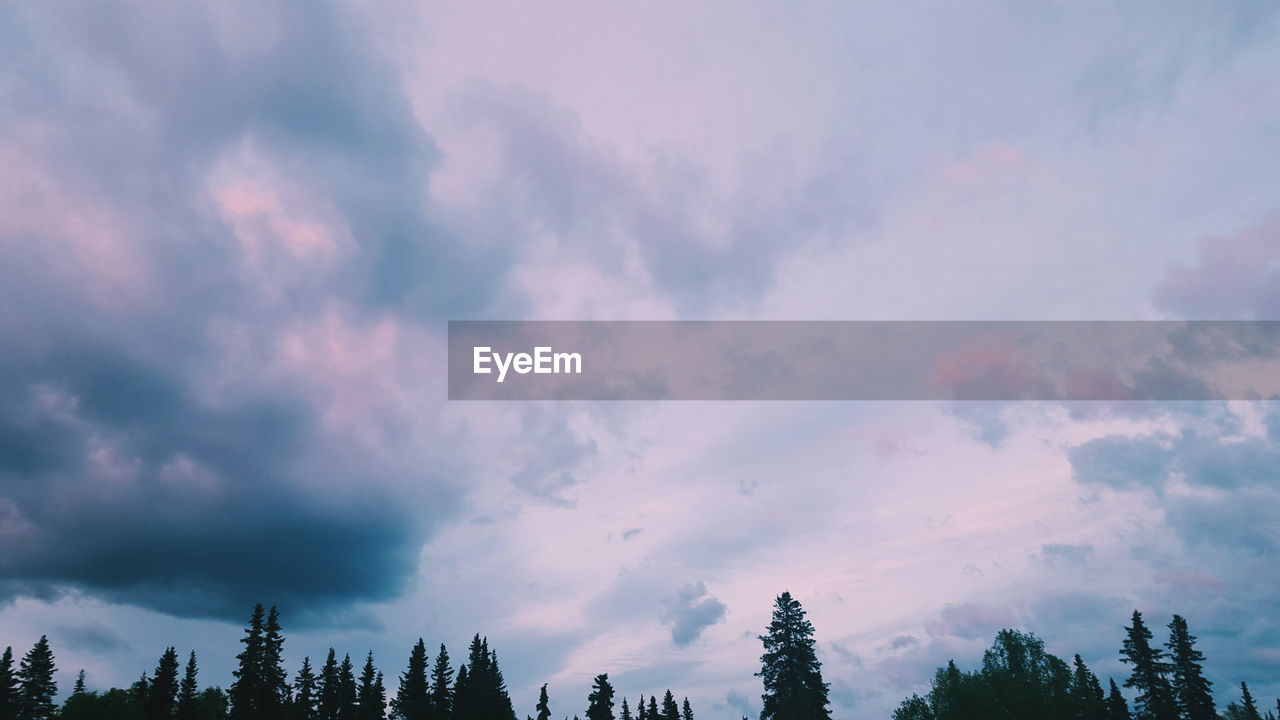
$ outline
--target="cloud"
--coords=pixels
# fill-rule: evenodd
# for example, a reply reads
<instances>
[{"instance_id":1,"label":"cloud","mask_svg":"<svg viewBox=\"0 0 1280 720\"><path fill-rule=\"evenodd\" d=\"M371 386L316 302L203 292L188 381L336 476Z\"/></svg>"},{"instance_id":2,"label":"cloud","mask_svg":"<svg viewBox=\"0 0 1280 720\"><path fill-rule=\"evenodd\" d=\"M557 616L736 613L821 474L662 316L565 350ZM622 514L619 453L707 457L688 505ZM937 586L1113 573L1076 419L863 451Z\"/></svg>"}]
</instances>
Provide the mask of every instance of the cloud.
<instances>
[{"instance_id":1,"label":"cloud","mask_svg":"<svg viewBox=\"0 0 1280 720\"><path fill-rule=\"evenodd\" d=\"M1186 317L1225 319L1280 319L1280 217L1271 217L1261 222L1231 235L1209 237L1199 242L1195 263L1170 262L1153 294L1156 307Z\"/></svg>"},{"instance_id":2,"label":"cloud","mask_svg":"<svg viewBox=\"0 0 1280 720\"><path fill-rule=\"evenodd\" d=\"M685 585L665 601L660 618L663 623L671 626L671 638L676 645L682 647L691 644L706 628L723 621L727 607L721 601L709 594L703 582L698 582Z\"/></svg>"},{"instance_id":3,"label":"cloud","mask_svg":"<svg viewBox=\"0 0 1280 720\"><path fill-rule=\"evenodd\" d=\"M91 654L107 654L131 648L128 641L112 629L99 624L61 626L53 630L54 642L71 650Z\"/></svg>"},{"instance_id":4,"label":"cloud","mask_svg":"<svg viewBox=\"0 0 1280 720\"><path fill-rule=\"evenodd\" d=\"M1040 557L1044 563L1051 566L1057 565L1082 566L1086 564L1094 551L1092 545L1088 544L1047 543L1041 545Z\"/></svg>"}]
</instances>

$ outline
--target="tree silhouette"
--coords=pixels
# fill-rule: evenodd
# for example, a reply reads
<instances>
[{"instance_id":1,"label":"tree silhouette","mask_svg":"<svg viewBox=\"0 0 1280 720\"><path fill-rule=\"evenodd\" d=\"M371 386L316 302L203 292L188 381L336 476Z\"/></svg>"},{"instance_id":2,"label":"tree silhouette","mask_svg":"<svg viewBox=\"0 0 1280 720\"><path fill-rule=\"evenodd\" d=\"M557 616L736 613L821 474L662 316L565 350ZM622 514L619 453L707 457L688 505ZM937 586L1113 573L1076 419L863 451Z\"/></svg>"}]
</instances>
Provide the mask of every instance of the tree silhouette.
<instances>
[{"instance_id":1,"label":"tree silhouette","mask_svg":"<svg viewBox=\"0 0 1280 720\"><path fill-rule=\"evenodd\" d=\"M821 665L816 656L813 626L806 618L800 603L791 596L789 592L784 592L776 598L771 622L765 635L759 636L766 650L761 657L762 667L757 676L762 678L764 689L761 720L830 720L828 693L830 687L822 680Z\"/></svg>"},{"instance_id":2,"label":"tree silhouette","mask_svg":"<svg viewBox=\"0 0 1280 720\"><path fill-rule=\"evenodd\" d=\"M588 697L589 704L586 714L587 720L614 720L613 706L614 690L608 679L607 674L601 674L594 679L592 690Z\"/></svg>"},{"instance_id":3,"label":"tree silhouette","mask_svg":"<svg viewBox=\"0 0 1280 720\"><path fill-rule=\"evenodd\" d=\"M1131 716L1127 702L1124 697L1119 688L1113 679L1109 679L1109 693L1106 700L1105 709L1105 716L1107 720L1131 720Z\"/></svg>"},{"instance_id":4,"label":"tree silhouette","mask_svg":"<svg viewBox=\"0 0 1280 720\"><path fill-rule=\"evenodd\" d=\"M1132 616L1132 624L1125 628L1127 635L1121 650L1121 661L1132 666L1131 676L1124 683L1125 687L1134 688L1138 693L1134 706L1134 713L1138 720L1178 720L1178 714L1168 676L1172 668L1165 660L1165 655L1162 650L1151 645L1152 634L1143 621L1141 613L1135 609Z\"/></svg>"},{"instance_id":5,"label":"tree silhouette","mask_svg":"<svg viewBox=\"0 0 1280 720\"><path fill-rule=\"evenodd\" d=\"M541 687L538 702L535 708L537 712L536 720L549 720L551 714L549 707L548 685L544 683Z\"/></svg>"},{"instance_id":6,"label":"tree silhouette","mask_svg":"<svg viewBox=\"0 0 1280 720\"><path fill-rule=\"evenodd\" d=\"M420 637L411 651L406 670L401 676L397 693L391 704L392 709L391 717L397 720L431 720L431 691L428 675L428 660L424 641Z\"/></svg>"},{"instance_id":7,"label":"tree silhouette","mask_svg":"<svg viewBox=\"0 0 1280 720\"><path fill-rule=\"evenodd\" d=\"M292 711L294 720L318 720L319 716L318 704L319 698L318 678L314 673L308 657L304 657L294 682L294 692L292 702Z\"/></svg>"},{"instance_id":8,"label":"tree silhouette","mask_svg":"<svg viewBox=\"0 0 1280 720\"><path fill-rule=\"evenodd\" d=\"M1202 666L1204 655L1195 648L1196 637L1190 634L1186 620L1176 613L1169 624L1170 636L1167 646L1170 652L1172 675L1172 687L1182 720L1216 720L1217 716L1211 692L1212 683L1204 677Z\"/></svg>"},{"instance_id":9,"label":"tree silhouette","mask_svg":"<svg viewBox=\"0 0 1280 720\"><path fill-rule=\"evenodd\" d=\"M42 635L37 642L21 661L17 674L19 716L20 720L48 720L56 716L57 708L53 701L57 693L57 686L53 676L56 670L53 655L46 636Z\"/></svg>"},{"instance_id":10,"label":"tree silhouette","mask_svg":"<svg viewBox=\"0 0 1280 720\"><path fill-rule=\"evenodd\" d=\"M159 660L146 694L145 714L148 720L173 720L176 712L179 683L178 675L179 665L175 648L171 646L166 649Z\"/></svg>"},{"instance_id":11,"label":"tree silhouette","mask_svg":"<svg viewBox=\"0 0 1280 720\"><path fill-rule=\"evenodd\" d=\"M13 652L11 647L6 647L0 658L0 718L12 718L16 716L19 697L18 692L19 688L17 678L13 668Z\"/></svg>"},{"instance_id":12,"label":"tree silhouette","mask_svg":"<svg viewBox=\"0 0 1280 720\"><path fill-rule=\"evenodd\" d=\"M432 719L437 720L449 720L453 713L453 690L451 686L453 671L450 665L450 659L445 645L441 644L439 651L432 669L431 680L431 703Z\"/></svg>"},{"instance_id":13,"label":"tree silhouette","mask_svg":"<svg viewBox=\"0 0 1280 720\"><path fill-rule=\"evenodd\" d=\"M385 720L386 696L382 673L377 670L371 650L367 655L366 662L362 669L357 694L356 720Z\"/></svg>"}]
</instances>

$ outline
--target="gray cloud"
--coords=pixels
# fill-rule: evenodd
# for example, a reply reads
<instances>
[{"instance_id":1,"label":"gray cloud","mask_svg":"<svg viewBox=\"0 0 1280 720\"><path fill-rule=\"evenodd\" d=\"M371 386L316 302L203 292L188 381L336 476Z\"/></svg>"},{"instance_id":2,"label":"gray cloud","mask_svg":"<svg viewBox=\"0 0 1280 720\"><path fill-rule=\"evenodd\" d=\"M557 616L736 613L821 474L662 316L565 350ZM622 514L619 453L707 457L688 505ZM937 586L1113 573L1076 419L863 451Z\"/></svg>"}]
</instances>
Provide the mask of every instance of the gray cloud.
<instances>
[{"instance_id":1,"label":"gray cloud","mask_svg":"<svg viewBox=\"0 0 1280 720\"><path fill-rule=\"evenodd\" d=\"M706 628L722 621L726 611L726 605L710 594L702 581L685 585L665 601L660 618L663 623L671 626L672 641L678 646L686 646L693 642Z\"/></svg>"},{"instance_id":2,"label":"gray cloud","mask_svg":"<svg viewBox=\"0 0 1280 720\"><path fill-rule=\"evenodd\" d=\"M1040 560L1049 565L1060 565L1081 566L1085 565L1093 554L1094 548L1088 544L1074 544L1050 543L1041 545Z\"/></svg>"},{"instance_id":3,"label":"gray cloud","mask_svg":"<svg viewBox=\"0 0 1280 720\"><path fill-rule=\"evenodd\" d=\"M105 654L129 649L130 645L123 637L109 627L96 623L53 628L53 642L75 651L94 654Z\"/></svg>"}]
</instances>

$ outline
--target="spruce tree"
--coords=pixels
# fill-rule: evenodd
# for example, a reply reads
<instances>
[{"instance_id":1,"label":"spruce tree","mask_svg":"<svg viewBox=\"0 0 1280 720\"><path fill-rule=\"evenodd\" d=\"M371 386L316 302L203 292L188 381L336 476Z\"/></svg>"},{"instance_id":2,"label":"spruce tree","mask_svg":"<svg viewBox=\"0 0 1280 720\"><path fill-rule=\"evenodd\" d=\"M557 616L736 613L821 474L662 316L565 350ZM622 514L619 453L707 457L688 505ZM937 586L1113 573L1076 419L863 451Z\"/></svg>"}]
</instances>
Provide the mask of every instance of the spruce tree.
<instances>
[{"instance_id":1,"label":"spruce tree","mask_svg":"<svg viewBox=\"0 0 1280 720\"><path fill-rule=\"evenodd\" d=\"M46 636L42 636L21 661L17 674L18 684L18 703L21 720L48 720L56 716L57 708L53 700L57 693L57 688L54 676L56 669L54 658Z\"/></svg>"},{"instance_id":2,"label":"spruce tree","mask_svg":"<svg viewBox=\"0 0 1280 720\"><path fill-rule=\"evenodd\" d=\"M662 720L680 720L680 715L679 708L670 689L667 689L662 700L661 715Z\"/></svg>"},{"instance_id":3,"label":"spruce tree","mask_svg":"<svg viewBox=\"0 0 1280 720\"><path fill-rule=\"evenodd\" d=\"M77 677L72 690L72 695L83 695L86 691L86 673L84 669L80 669L78 672Z\"/></svg>"},{"instance_id":4,"label":"spruce tree","mask_svg":"<svg viewBox=\"0 0 1280 720\"><path fill-rule=\"evenodd\" d=\"M1247 720L1262 720L1254 700L1245 682L1241 682L1242 703L1243 717Z\"/></svg>"},{"instance_id":5,"label":"spruce tree","mask_svg":"<svg viewBox=\"0 0 1280 720\"><path fill-rule=\"evenodd\" d=\"M179 661L174 647L168 647L163 653L153 674L152 680L147 689L144 713L147 720L174 720L179 689Z\"/></svg>"},{"instance_id":6,"label":"spruce tree","mask_svg":"<svg viewBox=\"0 0 1280 720\"><path fill-rule=\"evenodd\" d=\"M662 716L658 709L656 697L651 695L648 702L647 714L648 720L660 720Z\"/></svg>"},{"instance_id":7,"label":"spruce tree","mask_svg":"<svg viewBox=\"0 0 1280 720\"><path fill-rule=\"evenodd\" d=\"M765 635L759 636L766 650L761 657L762 667L757 676L762 678L765 691L762 696L763 704L760 720L830 720L828 693L830 687L822 679L820 663L816 656L813 626L806 618L800 603L791 596L789 592L785 592L776 598L771 622Z\"/></svg>"},{"instance_id":8,"label":"spruce tree","mask_svg":"<svg viewBox=\"0 0 1280 720\"><path fill-rule=\"evenodd\" d=\"M639 701L637 705L637 720L650 720L650 718L647 707L646 707L644 694L642 693L639 698Z\"/></svg>"},{"instance_id":9,"label":"spruce tree","mask_svg":"<svg viewBox=\"0 0 1280 720\"><path fill-rule=\"evenodd\" d=\"M613 709L613 700L615 692L608 679L607 674L599 674L594 680L591 693L588 698L589 704L586 714L586 720L615 720Z\"/></svg>"},{"instance_id":10,"label":"spruce tree","mask_svg":"<svg viewBox=\"0 0 1280 720\"><path fill-rule=\"evenodd\" d=\"M631 714L627 698L624 696L622 700L620 711L620 716L619 720L634 720Z\"/></svg>"},{"instance_id":11,"label":"spruce tree","mask_svg":"<svg viewBox=\"0 0 1280 720\"><path fill-rule=\"evenodd\" d=\"M551 714L549 707L548 685L544 683L541 688L538 702L535 708L537 712L536 720L549 720ZM624 720L630 720L629 717ZM624 709L625 707L625 699L624 701Z\"/></svg>"},{"instance_id":12,"label":"spruce tree","mask_svg":"<svg viewBox=\"0 0 1280 720\"><path fill-rule=\"evenodd\" d=\"M1125 687L1134 688L1138 693L1135 703L1134 713L1138 720L1178 720L1178 711L1168 679L1168 675L1172 668L1165 660L1164 651L1151 645L1152 634L1145 624L1139 611L1135 610L1132 617L1132 625L1125 628L1127 635L1121 650L1121 661L1132 666L1131 676L1124 683Z\"/></svg>"},{"instance_id":13,"label":"spruce tree","mask_svg":"<svg viewBox=\"0 0 1280 720\"><path fill-rule=\"evenodd\" d=\"M337 690L337 700L338 704L337 715L338 720L357 720L357 709L358 695L354 669L349 654L345 654L343 660L338 669Z\"/></svg>"},{"instance_id":14,"label":"spruce tree","mask_svg":"<svg viewBox=\"0 0 1280 720\"><path fill-rule=\"evenodd\" d=\"M1109 680L1109 693L1106 700L1105 707L1105 716L1107 720L1132 720L1129 710L1127 702L1113 678Z\"/></svg>"},{"instance_id":15,"label":"spruce tree","mask_svg":"<svg viewBox=\"0 0 1280 720\"><path fill-rule=\"evenodd\" d=\"M179 686L176 709L176 720L200 720L198 698L199 693L198 680L198 668L196 654L193 649L190 653L185 668L184 674Z\"/></svg>"},{"instance_id":16,"label":"spruce tree","mask_svg":"<svg viewBox=\"0 0 1280 720\"><path fill-rule=\"evenodd\" d=\"M398 690L391 704L391 716L396 720L431 720L431 690L428 675L428 659L424 642L420 637L411 651L405 672L401 675Z\"/></svg>"},{"instance_id":17,"label":"spruce tree","mask_svg":"<svg viewBox=\"0 0 1280 720\"><path fill-rule=\"evenodd\" d=\"M684 697L681 712L681 720L694 720L694 715L691 706L687 697Z\"/></svg>"},{"instance_id":18,"label":"spruce tree","mask_svg":"<svg viewBox=\"0 0 1280 720\"><path fill-rule=\"evenodd\" d=\"M1205 657L1195 646L1196 637L1190 634L1186 620L1176 613L1169 625L1170 637L1167 646L1170 652L1172 671L1172 687L1182 720L1216 720L1217 716L1211 692L1212 683L1203 674L1202 663Z\"/></svg>"},{"instance_id":19,"label":"spruce tree","mask_svg":"<svg viewBox=\"0 0 1280 720\"><path fill-rule=\"evenodd\" d=\"M0 718L14 718L17 714L19 695L18 681L13 666L13 652L11 647L6 647L0 658Z\"/></svg>"},{"instance_id":20,"label":"spruce tree","mask_svg":"<svg viewBox=\"0 0 1280 720\"><path fill-rule=\"evenodd\" d=\"M1080 655L1076 654L1073 660L1073 667L1069 691L1070 703L1070 716L1076 720L1100 720L1104 717L1105 697L1099 681L1095 674L1088 669Z\"/></svg>"},{"instance_id":21,"label":"spruce tree","mask_svg":"<svg viewBox=\"0 0 1280 720\"><path fill-rule=\"evenodd\" d=\"M292 701L292 711L294 720L319 720L318 706L319 694L318 679L313 670L308 657L304 657L300 669L295 678L294 685L294 693Z\"/></svg>"},{"instance_id":22,"label":"spruce tree","mask_svg":"<svg viewBox=\"0 0 1280 720\"><path fill-rule=\"evenodd\" d=\"M341 691L338 665L335 650L330 648L319 678L318 709L317 714L320 720L337 720L341 713Z\"/></svg>"},{"instance_id":23,"label":"spruce tree","mask_svg":"<svg viewBox=\"0 0 1280 720\"><path fill-rule=\"evenodd\" d=\"M446 646L442 643L433 666L431 676L431 699L430 704L433 720L450 720L453 715L453 689L451 685L453 672Z\"/></svg>"},{"instance_id":24,"label":"spruce tree","mask_svg":"<svg viewBox=\"0 0 1280 720\"><path fill-rule=\"evenodd\" d=\"M230 688L230 707L229 720L260 720L257 704L261 695L261 689L263 685L263 666L265 655L264 627L265 611L263 605L257 604L254 609L249 624L241 641L244 646L243 650L237 655L238 667L233 673L235 679Z\"/></svg>"},{"instance_id":25,"label":"spruce tree","mask_svg":"<svg viewBox=\"0 0 1280 720\"><path fill-rule=\"evenodd\" d=\"M262 659L258 685L255 689L257 694L255 719L260 720L277 720L286 714L285 710L289 699L288 675L284 666L283 653L284 638L277 608L273 605L269 610L263 631L262 650Z\"/></svg>"},{"instance_id":26,"label":"spruce tree","mask_svg":"<svg viewBox=\"0 0 1280 720\"><path fill-rule=\"evenodd\" d=\"M361 673L357 693L357 709L356 716L357 720L384 720L386 699L381 673L376 669L372 652L369 651Z\"/></svg>"}]
</instances>

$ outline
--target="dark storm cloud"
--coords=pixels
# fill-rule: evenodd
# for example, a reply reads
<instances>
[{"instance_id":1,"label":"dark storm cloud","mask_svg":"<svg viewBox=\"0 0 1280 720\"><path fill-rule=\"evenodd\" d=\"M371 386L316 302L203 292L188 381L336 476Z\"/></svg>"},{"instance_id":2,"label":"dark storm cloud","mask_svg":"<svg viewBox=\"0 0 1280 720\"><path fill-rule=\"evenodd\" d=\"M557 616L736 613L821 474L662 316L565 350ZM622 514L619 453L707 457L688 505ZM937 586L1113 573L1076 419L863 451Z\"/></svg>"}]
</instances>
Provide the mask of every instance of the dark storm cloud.
<instances>
[{"instance_id":1,"label":"dark storm cloud","mask_svg":"<svg viewBox=\"0 0 1280 720\"><path fill-rule=\"evenodd\" d=\"M427 474L326 435L317 422L321 400L286 382L220 397L207 383L227 372L210 337L215 324L242 328L252 357L262 359L284 323L313 312L320 299L340 298L356 309L396 308L408 317L437 318L482 307L488 295L485 279L501 276L503 260L447 238L426 214L427 178L437 155L431 140L418 126L395 75L360 36L361 17L342 7L281 4L239 8L182 5L2 7L6 61L0 65L0 128L42 128L34 160L71 211L89 205L106 207L128 230L121 235L146 259L153 292L145 305L124 312L69 283L56 270L69 258L95 273L94 260L30 228L0 243L0 488L0 593L49 597L71 588L176 614L240 617L251 602L275 603L319 620L353 602L391 597L415 572L418 550L432 524L451 510L448 490L423 490L431 506L415 509L398 489ZM207 177L222 157L248 141L288 177L335 207L358 247L335 276L265 290L246 281L235 237L208 209ZM97 250L116 251L119 239L87 238ZM249 49L227 46L262 37Z\"/></svg>"},{"instance_id":2,"label":"dark storm cloud","mask_svg":"<svg viewBox=\"0 0 1280 720\"><path fill-rule=\"evenodd\" d=\"M708 592L703 582L684 585L672 596L665 601L661 619L663 623L671 626L672 641L678 646L686 646L693 642L706 628L722 621L726 611L726 605Z\"/></svg>"},{"instance_id":3,"label":"dark storm cloud","mask_svg":"<svg viewBox=\"0 0 1280 720\"><path fill-rule=\"evenodd\" d=\"M55 628L53 632L54 641L59 645L75 651L93 654L104 654L129 649L129 643L117 633L106 626L95 624L83 624L85 625L66 626Z\"/></svg>"}]
</instances>

